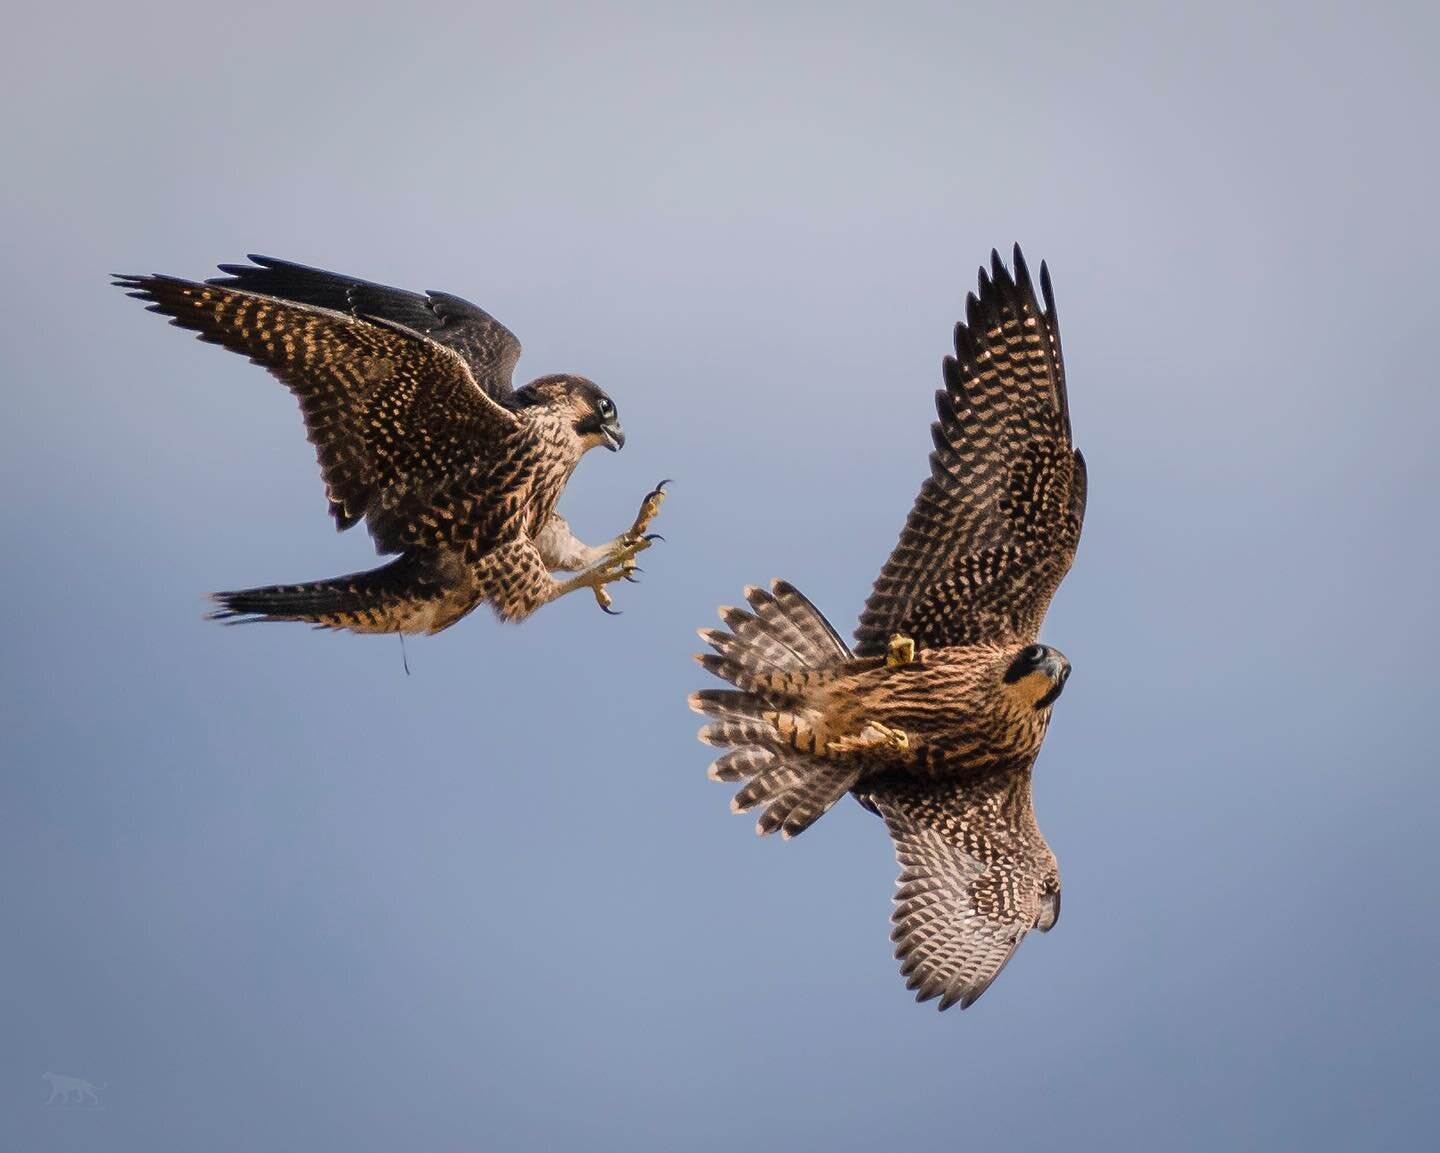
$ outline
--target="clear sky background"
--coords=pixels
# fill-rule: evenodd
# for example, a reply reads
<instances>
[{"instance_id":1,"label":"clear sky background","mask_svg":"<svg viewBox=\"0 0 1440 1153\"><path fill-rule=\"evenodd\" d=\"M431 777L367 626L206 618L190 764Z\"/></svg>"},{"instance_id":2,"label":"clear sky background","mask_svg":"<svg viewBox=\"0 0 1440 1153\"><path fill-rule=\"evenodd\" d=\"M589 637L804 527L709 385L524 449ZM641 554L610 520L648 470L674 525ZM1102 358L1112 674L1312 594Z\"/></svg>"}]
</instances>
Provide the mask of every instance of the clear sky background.
<instances>
[{"instance_id":1,"label":"clear sky background","mask_svg":"<svg viewBox=\"0 0 1440 1153\"><path fill-rule=\"evenodd\" d=\"M1428 4L1228 4L831 4L29 5L11 12L0 57L4 118L0 567L0 1148L19 1153L1000 1149L1008 1150L1424 1149L1434 1139L1437 1024L1436 513L1437 18ZM748 583L785 575L849 631L923 476L940 363L979 262L1017 239L1055 274L1077 437L1091 464L1087 534L1044 630L1076 667L1036 770L1036 805L1065 877L1064 916L964 1015L911 1004L886 940L895 862L880 822L847 802L795 843L760 842L710 781L684 694L701 684L694 633ZM676 478L643 586L621 586L616 620L576 596L514 629L479 614L437 638L399 642L275 626L228 630L200 620L206 590L338 574L374 563L362 532L336 536L292 399L256 367L167 327L106 284L109 271L205 275L253 250L476 300L521 335L521 378L567 369L593 376L617 398L630 444L585 460L561 508L591 541L622 529L654 480ZM46 1108L46 1071L103 1084L100 1110Z\"/></svg>"}]
</instances>

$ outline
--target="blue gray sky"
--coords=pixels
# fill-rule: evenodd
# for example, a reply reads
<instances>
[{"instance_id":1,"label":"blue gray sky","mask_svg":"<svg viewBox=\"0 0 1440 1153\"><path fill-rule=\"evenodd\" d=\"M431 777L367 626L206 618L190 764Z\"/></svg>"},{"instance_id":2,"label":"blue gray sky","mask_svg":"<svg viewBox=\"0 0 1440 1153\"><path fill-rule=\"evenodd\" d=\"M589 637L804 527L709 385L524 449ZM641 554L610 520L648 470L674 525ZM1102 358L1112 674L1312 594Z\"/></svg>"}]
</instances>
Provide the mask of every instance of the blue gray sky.
<instances>
[{"instance_id":1,"label":"blue gray sky","mask_svg":"<svg viewBox=\"0 0 1440 1153\"><path fill-rule=\"evenodd\" d=\"M0 1145L17 1152L745 1149L1416 1150L1433 1136L1437 1033L1433 704L1437 382L1433 359L1438 18L1424 5L1207 3L1158 5L100 5L17 9L0 52L4 107L1 537L0 753ZM923 475L939 364L979 262L1017 239L1055 274L1077 438L1091 463L1087 535L1044 631L1076 666L1036 771L1036 805L1065 877L1064 916L964 1015L912 1005L891 959L886 920L896 867L880 823L848 804L793 844L759 842L712 782L683 697L701 682L694 633L747 583L788 577L849 631ZM618 620L573 597L515 629L478 615L439 637L399 643L274 626L227 630L201 620L204 591L345 572L373 563L367 539L334 534L292 399L257 368L168 328L105 284L108 271L201 275L252 250L468 297L500 316L526 343L520 372L583 371L616 396L631 442L585 461L561 508L588 539L612 536L659 477L676 478L643 586L621 588ZM99 1110L46 1108L48 1071L102 1085Z\"/></svg>"}]
</instances>

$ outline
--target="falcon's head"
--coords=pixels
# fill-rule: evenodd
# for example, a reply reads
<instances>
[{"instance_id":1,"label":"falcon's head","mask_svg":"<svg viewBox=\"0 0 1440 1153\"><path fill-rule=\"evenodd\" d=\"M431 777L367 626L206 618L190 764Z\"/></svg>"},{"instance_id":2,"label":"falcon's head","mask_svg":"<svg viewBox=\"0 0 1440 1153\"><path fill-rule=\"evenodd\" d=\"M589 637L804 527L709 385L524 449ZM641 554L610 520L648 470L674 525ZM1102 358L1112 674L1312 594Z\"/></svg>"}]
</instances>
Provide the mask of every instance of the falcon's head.
<instances>
[{"instance_id":1,"label":"falcon's head","mask_svg":"<svg viewBox=\"0 0 1440 1153\"><path fill-rule=\"evenodd\" d=\"M1048 709L1060 695L1071 671L1070 661L1055 648L1041 644L1032 644L1023 648L1014 656L1003 675L1003 682L1009 692L1019 697L1024 704L1037 710Z\"/></svg>"},{"instance_id":2,"label":"falcon's head","mask_svg":"<svg viewBox=\"0 0 1440 1153\"><path fill-rule=\"evenodd\" d=\"M567 416L571 427L580 441L582 452L601 445L616 452L625 444L625 435L618 419L618 410L609 396L590 380L577 376L560 374L540 378L515 391L515 399L520 406L544 405L559 409Z\"/></svg>"}]
</instances>

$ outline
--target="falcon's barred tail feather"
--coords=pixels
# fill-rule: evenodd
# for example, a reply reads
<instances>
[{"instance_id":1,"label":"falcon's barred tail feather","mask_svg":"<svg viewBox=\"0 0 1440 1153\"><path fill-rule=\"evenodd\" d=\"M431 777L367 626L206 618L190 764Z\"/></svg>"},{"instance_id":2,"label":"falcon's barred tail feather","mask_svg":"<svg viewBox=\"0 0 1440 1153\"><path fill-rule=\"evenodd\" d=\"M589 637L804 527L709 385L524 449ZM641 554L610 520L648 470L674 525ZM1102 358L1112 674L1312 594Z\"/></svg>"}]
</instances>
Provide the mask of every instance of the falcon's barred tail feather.
<instances>
[{"instance_id":1,"label":"falcon's barred tail feather","mask_svg":"<svg viewBox=\"0 0 1440 1153\"><path fill-rule=\"evenodd\" d=\"M797 755L778 759L775 764L755 776L731 801L732 812L744 812L759 806L765 806L755 828L760 836L780 831L783 838L788 839L805 830L839 801L860 780L859 768Z\"/></svg>"},{"instance_id":2,"label":"falcon's barred tail feather","mask_svg":"<svg viewBox=\"0 0 1440 1153\"><path fill-rule=\"evenodd\" d=\"M231 625L261 620L309 622L319 628L346 629L359 633L411 632L432 632L455 616L453 611L447 613L442 588L428 583L423 567L410 557L403 556L375 570L303 584L269 586L211 594L220 608L208 617Z\"/></svg>"},{"instance_id":3,"label":"falcon's barred tail feather","mask_svg":"<svg viewBox=\"0 0 1440 1153\"><path fill-rule=\"evenodd\" d=\"M813 754L821 750L817 715L806 703L810 693L832 680L835 668L850 659L849 649L815 607L791 585L776 580L769 591L753 587L745 591L750 611L726 606L720 614L728 629L702 630L700 635L716 651L696 657L702 667L736 686L736 690L706 690L690 694L691 708L715 720L700 731L702 742L731 749L711 765L709 775L718 781L748 781L731 802L737 813L763 807L756 831L762 835L778 831L787 838L804 830L839 800L858 779L858 771L849 765L830 763Z\"/></svg>"}]
</instances>

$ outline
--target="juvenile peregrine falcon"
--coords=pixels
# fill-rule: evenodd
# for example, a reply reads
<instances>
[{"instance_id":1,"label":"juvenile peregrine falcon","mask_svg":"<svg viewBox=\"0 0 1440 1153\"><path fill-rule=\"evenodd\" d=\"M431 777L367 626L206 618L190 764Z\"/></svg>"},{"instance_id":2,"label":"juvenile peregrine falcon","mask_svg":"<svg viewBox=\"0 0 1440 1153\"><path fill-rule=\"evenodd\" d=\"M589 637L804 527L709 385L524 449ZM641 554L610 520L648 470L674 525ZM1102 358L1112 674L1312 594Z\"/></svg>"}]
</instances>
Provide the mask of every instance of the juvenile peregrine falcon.
<instances>
[{"instance_id":1,"label":"juvenile peregrine falcon","mask_svg":"<svg viewBox=\"0 0 1440 1153\"><path fill-rule=\"evenodd\" d=\"M1074 558L1085 506L1085 465L1072 441L1058 328L1048 271L1041 267L1042 308L1018 246L1012 276L996 253L955 332L955 356L945 358L929 477L863 611L853 652L809 601L786 582L745 590L750 609L722 608L725 629L700 631L714 651L696 659L735 688L692 693L691 707L713 719L699 732L702 742L730 749L709 768L713 780L746 782L731 802L735 811L760 810L758 832L798 835L849 791L888 825L902 869L892 921L902 973L919 1001L938 997L940 1009L973 1003L997 976L1027 931L1051 929L1060 911L1057 862L1036 824L1031 802L1031 770L1071 666L1063 655L1036 639L1047 605Z\"/></svg>"},{"instance_id":2,"label":"juvenile peregrine falcon","mask_svg":"<svg viewBox=\"0 0 1440 1153\"><path fill-rule=\"evenodd\" d=\"M607 612L612 601L605 585L633 574L635 556L655 538L645 531L663 499L664 482L645 497L632 527L604 545L590 547L575 538L555 507L581 456L596 445L617 451L625 441L614 402L583 376L551 375L512 390L511 377L522 348L511 332L480 308L442 292L418 294L270 258L251 256L253 264L220 266L229 275L200 284L161 275L115 277L115 284L205 340L244 354L282 381L298 399L309 438L316 450L333 517L342 531L364 519L379 553L400 555L377 569L328 580L217 593L218 619L290 620L362 633L436 633L488 602L501 619L518 621L571 590L589 588ZM563 582L550 575L555 569L579 574Z\"/></svg>"}]
</instances>

